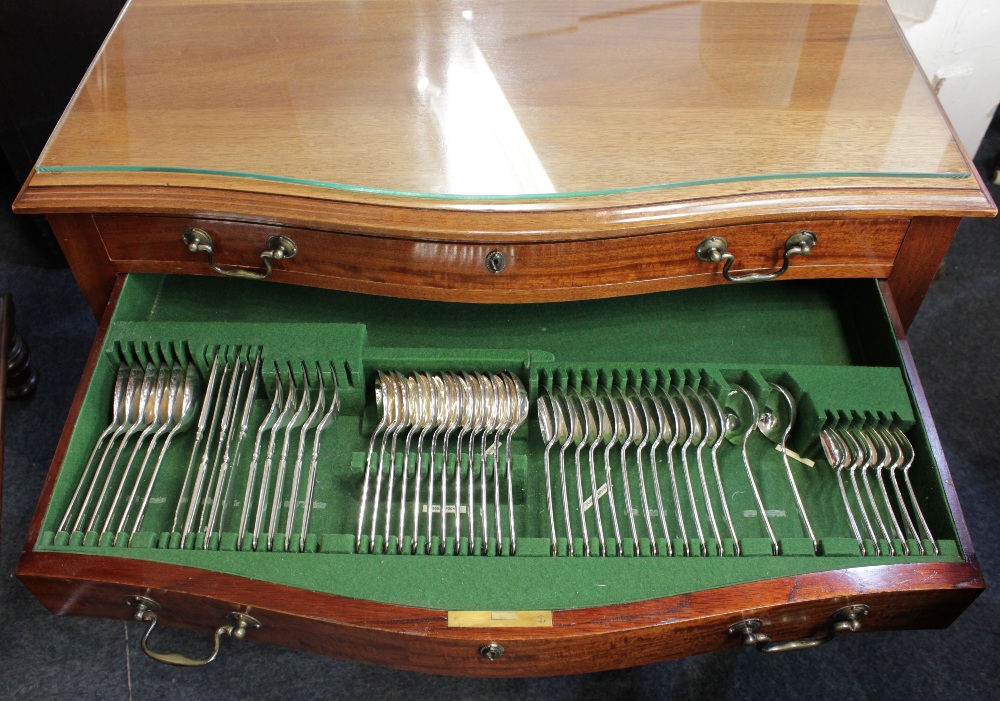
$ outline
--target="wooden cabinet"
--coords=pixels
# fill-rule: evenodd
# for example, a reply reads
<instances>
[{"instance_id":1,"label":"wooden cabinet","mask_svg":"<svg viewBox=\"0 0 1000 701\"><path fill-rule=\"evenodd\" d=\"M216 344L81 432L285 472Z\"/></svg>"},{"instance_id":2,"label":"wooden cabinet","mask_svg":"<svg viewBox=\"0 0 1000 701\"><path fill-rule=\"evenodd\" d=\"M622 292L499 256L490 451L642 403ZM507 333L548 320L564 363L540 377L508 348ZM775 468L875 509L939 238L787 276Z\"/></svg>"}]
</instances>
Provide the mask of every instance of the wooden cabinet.
<instances>
[{"instance_id":1,"label":"wooden cabinet","mask_svg":"<svg viewBox=\"0 0 1000 701\"><path fill-rule=\"evenodd\" d=\"M947 626L984 587L904 335L962 216L992 216L996 210L923 83L882 0L835 2L702 2L608 13L604 4L481 4L462 11L427 3L300 3L290 7L148 1L128 5L14 206L18 211L46 213L94 312L104 319L46 484L18 574L46 606L58 613L143 619L238 636L405 669L488 676L574 673L639 664L739 645L806 639L810 647L842 631ZM189 431L176 439L137 539L61 523L110 411L119 366L178 363L209 384L214 352L252 364L258 347L263 360L246 413L252 436L268 411L287 363L337 380L343 406L324 448L313 504L325 505L300 547L248 548L223 510L217 539L195 548L170 520L198 439ZM507 373L523 385L530 409L508 446L511 468L489 472L485 434L478 465L468 447L466 508L442 498L437 510L460 515L440 542L417 533L443 521L426 501L410 535L364 535L364 502L380 414L373 395L383 373ZM556 394L671 393L739 404L739 386L766 411L776 411L776 385L788 386L800 409L790 440L804 503L797 506L782 454L747 422L755 443L720 442L715 482L705 448L671 447L657 467L651 447L635 448L603 486L574 468L573 450L546 451L537 401ZM869 427L873 441L837 472L819 447L822 431ZM614 517L626 534L602 543L572 530L611 505L613 484L636 501ZM911 443L916 500L892 499L893 465L907 460L881 429L899 427ZM401 441L388 475L430 480L435 453ZM248 447L232 461L238 513L253 459ZM663 481L666 506L649 507L647 484L628 486L629 476ZM494 515L501 556L435 554L487 550ZM917 502L931 532L901 531ZM732 509L731 537L716 533L724 500ZM653 526L674 503L672 536ZM691 410L672 426L693 440ZM545 513L548 497L566 511L565 523ZM802 511L814 513L816 533L809 539Z\"/></svg>"}]
</instances>

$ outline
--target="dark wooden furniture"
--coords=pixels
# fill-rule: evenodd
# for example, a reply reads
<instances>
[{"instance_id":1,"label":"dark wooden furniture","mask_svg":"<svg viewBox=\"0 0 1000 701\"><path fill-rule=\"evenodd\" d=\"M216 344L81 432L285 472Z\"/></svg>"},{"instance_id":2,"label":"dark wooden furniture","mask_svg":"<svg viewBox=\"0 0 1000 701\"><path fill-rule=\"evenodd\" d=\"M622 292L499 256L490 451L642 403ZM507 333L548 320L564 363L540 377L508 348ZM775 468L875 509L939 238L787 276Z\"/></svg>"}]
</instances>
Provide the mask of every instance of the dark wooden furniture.
<instances>
[{"instance_id":1,"label":"dark wooden furniture","mask_svg":"<svg viewBox=\"0 0 1000 701\"><path fill-rule=\"evenodd\" d=\"M12 333L13 326L10 296L5 294L0 296L0 513L2 513L2 483L4 446L5 406L7 386L7 368L8 346Z\"/></svg>"},{"instance_id":2,"label":"dark wooden furniture","mask_svg":"<svg viewBox=\"0 0 1000 701\"><path fill-rule=\"evenodd\" d=\"M214 630L232 613L254 616L261 629L224 631L308 650L407 669L488 676L573 673L621 667L763 641L727 630L745 619L759 619L773 641L845 631L947 626L982 589L983 580L904 337L962 216L993 216L997 211L929 92L882 0L675 3L664 6L544 3L480 4L465 12L424 3L300 3L292 5L150 2L128 5L15 203L17 212L46 213L91 307L104 321L53 463L17 574L56 613L152 619L149 609L123 601L138 594L157 601L163 623ZM103 370L127 274L203 275L268 273L268 282L420 300L506 305L610 298L725 284L723 270L730 276L782 274L781 279L876 278L886 306L871 323L875 347L888 341L925 437L921 449L957 549L950 559L889 564L859 557L849 566L610 605L552 608L550 627L455 626L446 607L378 603L215 570L51 545L53 498L94 375ZM708 249L716 236L725 239L734 271ZM836 619L850 605L869 607L864 619ZM813 232L815 245L791 249L802 231ZM276 255L282 235L296 244Z\"/></svg>"},{"instance_id":3,"label":"dark wooden furniture","mask_svg":"<svg viewBox=\"0 0 1000 701\"><path fill-rule=\"evenodd\" d=\"M28 347L22 336L16 331L13 300L10 294L0 294L0 507L2 507L2 488L5 403L7 399L19 399L29 397L35 392L37 385L37 373L29 363L29 352Z\"/></svg>"}]
</instances>

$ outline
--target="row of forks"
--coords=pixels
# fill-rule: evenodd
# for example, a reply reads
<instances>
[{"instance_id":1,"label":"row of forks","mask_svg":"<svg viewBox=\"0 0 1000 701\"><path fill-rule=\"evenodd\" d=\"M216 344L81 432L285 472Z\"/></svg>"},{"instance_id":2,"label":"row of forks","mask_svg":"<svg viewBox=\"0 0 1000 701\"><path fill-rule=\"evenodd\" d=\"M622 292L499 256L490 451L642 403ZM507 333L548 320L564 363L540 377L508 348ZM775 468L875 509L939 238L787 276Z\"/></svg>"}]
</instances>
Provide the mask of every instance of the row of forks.
<instances>
[{"instance_id":1,"label":"row of forks","mask_svg":"<svg viewBox=\"0 0 1000 701\"><path fill-rule=\"evenodd\" d=\"M305 552L312 514L322 435L339 417L340 401L335 370L331 362L329 370L331 385L327 387L322 366L317 362L315 368L316 386L311 387L309 369L302 364L302 387L298 386L292 366L287 364L287 373L283 379L280 367L275 366L275 390L270 408L257 430L249 468L237 533L237 549L244 549L245 538L251 534L250 549L273 551L286 494L285 487L290 456L294 455L286 507L282 542L278 543L279 549L292 551L295 528L299 524L298 552ZM275 449L280 439L281 445L275 470ZM248 534L248 524L253 514L253 532ZM303 476L307 453L309 469ZM258 470L261 478L257 483ZM268 524L264 532L264 521Z\"/></svg>"},{"instance_id":2,"label":"row of forks","mask_svg":"<svg viewBox=\"0 0 1000 701\"><path fill-rule=\"evenodd\" d=\"M886 549L891 556L896 554L894 539L898 540L904 556L912 553L907 540L915 540L920 555L926 555L925 541L930 542L935 554L940 554L940 549L929 528L912 485L909 474L915 459L915 453L909 440L899 426L828 427L819 434L828 463L835 472L848 519L862 555L867 554L864 535L869 538L876 555L883 555L879 535L886 544ZM854 507L848 495L843 474L846 470L852 487ZM865 529L863 536L855 515L855 505ZM900 474L905 487L907 499L900 487ZM895 500L890 498L886 483L891 486ZM871 481L874 477L878 492L872 490ZM867 499L863 498L858 475Z\"/></svg>"},{"instance_id":3,"label":"row of forks","mask_svg":"<svg viewBox=\"0 0 1000 701\"><path fill-rule=\"evenodd\" d=\"M255 513L250 550L262 549L274 551L280 516L284 504L286 475L290 458L293 463L281 550L291 551L295 523L299 523L298 551L305 551L312 509L322 434L337 419L340 404L335 369L330 365L331 386L327 388L323 369L318 362L315 367L315 389L310 385L310 369L303 363L301 367L301 387L290 362L283 368L275 361L275 389L269 410L257 429L250 460L237 533L236 548L243 550L250 516ZM250 429L251 417L259 386L263 384L261 370L261 349L257 349L253 361L249 360L251 353L237 347L233 362L224 348L216 352L209 374L205 398L197 424L194 445L177 502L171 532L181 532L181 547L187 547L189 535L201 534L201 549L212 548L213 536L221 540L227 517L231 488ZM303 481L303 471L307 452L310 456L301 518L297 518ZM256 481L266 437L261 478ZM310 453L307 448L309 431L313 434ZM277 470L273 469L279 439L281 444L277 454Z\"/></svg>"}]
</instances>

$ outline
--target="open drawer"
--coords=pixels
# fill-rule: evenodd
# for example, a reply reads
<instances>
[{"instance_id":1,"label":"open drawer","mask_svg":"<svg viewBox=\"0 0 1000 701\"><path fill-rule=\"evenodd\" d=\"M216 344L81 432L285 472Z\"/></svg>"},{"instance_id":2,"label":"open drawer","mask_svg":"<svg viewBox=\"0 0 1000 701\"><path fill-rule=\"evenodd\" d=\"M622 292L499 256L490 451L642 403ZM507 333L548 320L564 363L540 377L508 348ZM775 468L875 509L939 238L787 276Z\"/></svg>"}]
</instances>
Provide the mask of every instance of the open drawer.
<instances>
[{"instance_id":1,"label":"open drawer","mask_svg":"<svg viewBox=\"0 0 1000 701\"><path fill-rule=\"evenodd\" d=\"M737 646L803 639L789 647L816 646L843 631L946 626L985 586L886 286L870 280L796 281L582 302L502 306L402 300L216 278L133 274L119 279L41 497L17 575L55 613L147 620L143 649L167 663L195 662L155 651L148 634L157 622L215 632L215 652L226 633L361 661L435 673L498 676L574 673L634 665ZM126 384L124 412L143 406L131 419L113 419L116 382Z\"/></svg>"}]
</instances>

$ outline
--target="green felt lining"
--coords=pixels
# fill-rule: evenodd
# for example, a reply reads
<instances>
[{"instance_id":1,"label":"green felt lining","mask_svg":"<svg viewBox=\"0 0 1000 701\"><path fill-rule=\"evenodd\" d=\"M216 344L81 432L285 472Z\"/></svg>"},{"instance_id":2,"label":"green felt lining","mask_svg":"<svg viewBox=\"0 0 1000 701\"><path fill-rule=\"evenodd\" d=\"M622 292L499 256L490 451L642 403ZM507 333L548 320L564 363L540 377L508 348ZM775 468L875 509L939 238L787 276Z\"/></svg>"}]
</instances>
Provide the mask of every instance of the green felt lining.
<instances>
[{"instance_id":1,"label":"green felt lining","mask_svg":"<svg viewBox=\"0 0 1000 701\"><path fill-rule=\"evenodd\" d=\"M36 549L90 553L187 565L356 598L435 608L526 608L567 608L626 602L778 576L881 563L959 559L954 526L902 372L877 287L870 281L786 283L735 288L723 287L592 302L505 306L417 302L219 279L130 275L82 408ZM797 399L799 416L789 447L817 461L815 467L789 462L820 543L818 557L798 515L780 453L759 433L750 438L749 457L783 555L775 558L754 501L739 449L729 442L719 452L720 472L744 558L731 557L736 548L718 517L725 557L715 555L716 537L702 510L696 519L688 500L680 504L693 557L684 557L684 542L673 532L674 558L658 534L656 558L640 511L635 515L641 555L633 558L628 515L620 516L627 558L582 557L582 533L574 532L574 557L569 559L565 529L559 524L559 557L551 558L541 439L534 413L514 441L514 508L518 540L518 555L512 558L503 500L504 556L382 556L383 534L377 533L376 554L352 553L369 436L378 419L370 396L376 371L514 371L533 399L553 389L703 388L725 404L729 385L739 382L765 407L776 403L769 382L784 384ZM244 358L262 347L264 388L255 402L251 427L266 414L274 388L276 363L301 377L302 367L336 373L342 404L341 417L324 436L307 553L253 552L235 534L250 457L246 449L236 470L222 536L211 538L210 551L180 548L180 533L168 533L194 434L181 433L171 448L141 531L129 545L111 534L53 533L96 438L110 417L110 392L118 362L194 362L204 379L217 349L232 359L239 345ZM860 557L833 473L818 453L817 434L824 426L890 424L905 428L918 450L913 479L942 555ZM717 483L708 468L709 504L721 515ZM701 558L695 532L700 522L710 553ZM412 485L418 460L411 456L407 477ZM421 476L426 485L429 457L425 450ZM396 475L401 480L404 461L400 446ZM696 454L690 451L690 474L697 475ZM604 499L599 503L606 525L611 517ZM598 552L597 533L590 530L588 543ZM408 527L403 537L404 553L413 540ZM417 540L420 553L426 540L422 527ZM440 538L435 528L431 545L436 553ZM613 489L624 490L619 469ZM604 543L615 552L609 527ZM578 508L572 481L570 508ZM671 510L672 498L664 491L665 508Z\"/></svg>"}]
</instances>

